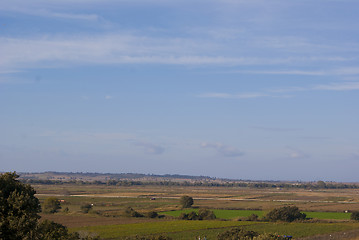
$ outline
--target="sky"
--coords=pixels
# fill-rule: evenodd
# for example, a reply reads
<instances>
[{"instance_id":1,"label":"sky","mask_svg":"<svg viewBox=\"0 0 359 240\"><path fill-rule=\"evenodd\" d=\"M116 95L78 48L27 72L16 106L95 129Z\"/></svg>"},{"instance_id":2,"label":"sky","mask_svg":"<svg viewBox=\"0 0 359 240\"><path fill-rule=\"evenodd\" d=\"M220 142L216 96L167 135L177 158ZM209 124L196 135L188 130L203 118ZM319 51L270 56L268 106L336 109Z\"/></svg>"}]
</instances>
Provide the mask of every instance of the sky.
<instances>
[{"instance_id":1,"label":"sky","mask_svg":"<svg viewBox=\"0 0 359 240\"><path fill-rule=\"evenodd\" d=\"M46 171L199 175L224 178L261 180L330 181L358 182L359 156L359 20L357 0L271 0L197 0L193 1L181 0L5 0L0 3L0 171L35 172Z\"/></svg>"}]
</instances>

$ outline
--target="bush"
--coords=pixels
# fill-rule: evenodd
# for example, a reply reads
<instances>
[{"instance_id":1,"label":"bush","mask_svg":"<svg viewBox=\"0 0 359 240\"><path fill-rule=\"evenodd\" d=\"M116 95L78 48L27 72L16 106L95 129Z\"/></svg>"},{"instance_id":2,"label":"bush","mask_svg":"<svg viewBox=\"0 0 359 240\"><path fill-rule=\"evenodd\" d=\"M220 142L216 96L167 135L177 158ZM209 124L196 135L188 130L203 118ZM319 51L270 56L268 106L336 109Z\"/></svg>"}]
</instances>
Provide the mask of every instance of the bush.
<instances>
[{"instance_id":1,"label":"bush","mask_svg":"<svg viewBox=\"0 0 359 240\"><path fill-rule=\"evenodd\" d=\"M154 211L149 211L151 212L146 213L146 217L151 218L155 218L159 217L158 213Z\"/></svg>"},{"instance_id":2,"label":"bush","mask_svg":"<svg viewBox=\"0 0 359 240\"><path fill-rule=\"evenodd\" d=\"M81 207L80 207L82 212L84 213L88 213L93 207L93 205L91 204L87 204L89 203L81 205Z\"/></svg>"},{"instance_id":3,"label":"bush","mask_svg":"<svg viewBox=\"0 0 359 240\"><path fill-rule=\"evenodd\" d=\"M245 219L247 221L258 221L259 219L258 215L254 214L252 214Z\"/></svg>"},{"instance_id":4,"label":"bush","mask_svg":"<svg viewBox=\"0 0 359 240\"><path fill-rule=\"evenodd\" d=\"M353 211L351 214L351 215L350 219L353 220L359 221L359 211Z\"/></svg>"},{"instance_id":5,"label":"bush","mask_svg":"<svg viewBox=\"0 0 359 240\"><path fill-rule=\"evenodd\" d=\"M134 208L129 207L125 209L125 216L132 217L144 217L144 216L133 209Z\"/></svg>"},{"instance_id":6,"label":"bush","mask_svg":"<svg viewBox=\"0 0 359 240\"><path fill-rule=\"evenodd\" d=\"M241 228L233 228L231 229L226 231L218 235L217 238L219 240L250 240L259 235L257 232L245 230Z\"/></svg>"},{"instance_id":7,"label":"bush","mask_svg":"<svg viewBox=\"0 0 359 240\"><path fill-rule=\"evenodd\" d=\"M299 211L298 207L294 206L287 206L283 207L274 209L267 214L266 217L269 221L280 221L291 222L297 220L303 220L306 218L306 214Z\"/></svg>"},{"instance_id":8,"label":"bush","mask_svg":"<svg viewBox=\"0 0 359 240\"><path fill-rule=\"evenodd\" d=\"M216 219L216 216L213 211L206 209L199 209L198 214L199 221L200 220L209 220Z\"/></svg>"},{"instance_id":9,"label":"bush","mask_svg":"<svg viewBox=\"0 0 359 240\"><path fill-rule=\"evenodd\" d=\"M282 240L291 239L291 236L282 236L275 234L271 234L263 233L265 234L260 234L254 231L245 230L241 228L233 228L231 229L226 231L218 235L217 238L219 240Z\"/></svg>"},{"instance_id":10,"label":"bush","mask_svg":"<svg viewBox=\"0 0 359 240\"><path fill-rule=\"evenodd\" d=\"M180 200L180 205L181 203L182 208L190 208L193 204L194 202L192 197L188 196L182 196Z\"/></svg>"},{"instance_id":11,"label":"bush","mask_svg":"<svg viewBox=\"0 0 359 240\"><path fill-rule=\"evenodd\" d=\"M51 197L46 199L45 200L43 206L44 212L46 213L50 213L52 214L58 212L59 209L61 209L60 202L57 198L53 197Z\"/></svg>"}]
</instances>

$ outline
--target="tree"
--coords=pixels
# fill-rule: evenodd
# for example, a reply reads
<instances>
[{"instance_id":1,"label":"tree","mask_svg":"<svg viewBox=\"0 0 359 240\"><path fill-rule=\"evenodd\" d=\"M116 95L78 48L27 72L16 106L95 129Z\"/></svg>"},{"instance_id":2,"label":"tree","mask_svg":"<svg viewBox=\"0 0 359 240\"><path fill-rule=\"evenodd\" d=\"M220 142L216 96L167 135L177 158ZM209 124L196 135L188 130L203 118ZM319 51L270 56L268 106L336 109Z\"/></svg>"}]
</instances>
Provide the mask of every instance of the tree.
<instances>
[{"instance_id":1,"label":"tree","mask_svg":"<svg viewBox=\"0 0 359 240\"><path fill-rule=\"evenodd\" d=\"M198 214L199 220L209 220L216 219L216 216L213 211L206 209L199 209Z\"/></svg>"},{"instance_id":2,"label":"tree","mask_svg":"<svg viewBox=\"0 0 359 240\"><path fill-rule=\"evenodd\" d=\"M82 212L84 213L88 213L93 207L93 205L87 203L82 205L81 204L81 208L80 206Z\"/></svg>"},{"instance_id":3,"label":"tree","mask_svg":"<svg viewBox=\"0 0 359 240\"><path fill-rule=\"evenodd\" d=\"M266 217L268 220L273 221L282 221L291 222L295 220L302 220L306 218L306 214L299 211L298 207L294 206L285 206L283 207L274 209L267 214Z\"/></svg>"},{"instance_id":4,"label":"tree","mask_svg":"<svg viewBox=\"0 0 359 240\"><path fill-rule=\"evenodd\" d=\"M59 209L61 209L60 201L57 198L53 197L49 197L51 198L47 198L44 202L43 208L45 213L53 213L51 214L58 212Z\"/></svg>"},{"instance_id":5,"label":"tree","mask_svg":"<svg viewBox=\"0 0 359 240\"><path fill-rule=\"evenodd\" d=\"M40 202L35 196L36 191L28 184L24 184L17 180L19 176L15 173L7 173L0 175L0 239L14 240L21 239L33 239L36 234L35 230L40 217L38 214L41 210Z\"/></svg>"},{"instance_id":6,"label":"tree","mask_svg":"<svg viewBox=\"0 0 359 240\"><path fill-rule=\"evenodd\" d=\"M183 209L184 208L190 208L193 204L194 202L192 197L188 196L182 196L180 199L180 203Z\"/></svg>"},{"instance_id":7,"label":"tree","mask_svg":"<svg viewBox=\"0 0 359 240\"><path fill-rule=\"evenodd\" d=\"M359 211L353 211L351 214L351 218L350 216L351 220L354 220L359 221Z\"/></svg>"},{"instance_id":8,"label":"tree","mask_svg":"<svg viewBox=\"0 0 359 240\"><path fill-rule=\"evenodd\" d=\"M35 196L35 191L32 187L17 180L19 176L15 173L6 173L0 175L0 240L62 240L96 240L100 238L89 236L82 237L77 233L69 233L66 227L60 224L49 221L44 221L40 223L38 213L41 212L41 208L39 200Z\"/></svg>"}]
</instances>

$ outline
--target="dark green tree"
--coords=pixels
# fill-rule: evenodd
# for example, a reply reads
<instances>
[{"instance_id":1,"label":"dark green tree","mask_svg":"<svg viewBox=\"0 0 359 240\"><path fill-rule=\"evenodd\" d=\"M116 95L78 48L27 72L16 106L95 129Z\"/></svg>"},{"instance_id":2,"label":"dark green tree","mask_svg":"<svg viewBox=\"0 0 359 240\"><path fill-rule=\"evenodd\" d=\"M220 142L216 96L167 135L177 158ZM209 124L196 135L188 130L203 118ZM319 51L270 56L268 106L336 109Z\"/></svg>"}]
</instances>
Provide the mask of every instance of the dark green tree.
<instances>
[{"instance_id":1,"label":"dark green tree","mask_svg":"<svg viewBox=\"0 0 359 240\"><path fill-rule=\"evenodd\" d=\"M36 229L40 216L37 214L41 211L40 202L35 196L36 191L28 184L24 184L17 180L19 176L15 173L7 173L0 175L0 239L7 240L34 239L36 235L35 229Z\"/></svg>"},{"instance_id":2,"label":"dark green tree","mask_svg":"<svg viewBox=\"0 0 359 240\"><path fill-rule=\"evenodd\" d=\"M213 211L206 209L199 209L198 214L199 220L209 220L216 219L216 216Z\"/></svg>"},{"instance_id":3,"label":"dark green tree","mask_svg":"<svg viewBox=\"0 0 359 240\"><path fill-rule=\"evenodd\" d=\"M43 211L46 213L53 213L51 214L58 212L59 209L61 209L60 201L56 198L55 197L51 197L46 199L45 200L43 206Z\"/></svg>"},{"instance_id":4,"label":"dark green tree","mask_svg":"<svg viewBox=\"0 0 359 240\"><path fill-rule=\"evenodd\" d=\"M280 221L291 222L295 220L303 220L306 218L306 214L299 211L298 207L294 206L285 206L283 207L274 209L271 211L266 215L266 219L270 220L271 221Z\"/></svg>"},{"instance_id":5,"label":"dark green tree","mask_svg":"<svg viewBox=\"0 0 359 240\"><path fill-rule=\"evenodd\" d=\"M183 209L184 208L190 208L193 204L194 202L192 197L188 196L182 196L180 199L180 203Z\"/></svg>"},{"instance_id":6,"label":"dark green tree","mask_svg":"<svg viewBox=\"0 0 359 240\"><path fill-rule=\"evenodd\" d=\"M88 213L93 207L91 204L87 203L82 205L81 206L80 208L83 213Z\"/></svg>"},{"instance_id":7,"label":"dark green tree","mask_svg":"<svg viewBox=\"0 0 359 240\"><path fill-rule=\"evenodd\" d=\"M35 190L29 185L23 183L16 179L20 176L15 173L6 173L0 175L0 240L96 240L100 238L89 236L82 237L77 233L69 233L65 226L49 221L39 222L40 217L38 214L41 210L40 204L39 200L35 197Z\"/></svg>"},{"instance_id":8,"label":"dark green tree","mask_svg":"<svg viewBox=\"0 0 359 240\"><path fill-rule=\"evenodd\" d=\"M351 218L350 216L351 220L354 220L359 221L359 211L353 211L351 214Z\"/></svg>"}]
</instances>

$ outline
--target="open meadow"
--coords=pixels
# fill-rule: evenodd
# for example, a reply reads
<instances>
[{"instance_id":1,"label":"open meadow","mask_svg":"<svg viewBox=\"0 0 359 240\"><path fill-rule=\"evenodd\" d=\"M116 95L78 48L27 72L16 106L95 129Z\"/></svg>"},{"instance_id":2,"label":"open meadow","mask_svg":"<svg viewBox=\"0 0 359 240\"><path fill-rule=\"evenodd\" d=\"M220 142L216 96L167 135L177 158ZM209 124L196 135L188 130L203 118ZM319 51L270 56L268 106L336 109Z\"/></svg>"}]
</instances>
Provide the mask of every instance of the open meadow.
<instances>
[{"instance_id":1,"label":"open meadow","mask_svg":"<svg viewBox=\"0 0 359 240\"><path fill-rule=\"evenodd\" d=\"M61 202L61 209L55 214L42 214L42 219L48 219L66 225L72 231L83 231L97 234L104 239L122 239L137 235L141 236L161 234L176 239L195 239L199 236L204 236L208 239L216 239L217 235L233 227L238 227L263 233L275 233L285 235L291 235L296 239L332 234L337 232L341 233L352 232L349 239L356 235L355 229L359 229L359 223L350 220L350 211L359 211L359 191L355 189L325 189L311 190L285 189L234 187L174 186L154 186L150 185L134 186L117 186L66 184L57 185L33 184L37 192L37 197L43 202L50 197L57 197ZM283 206L296 206L311 219L300 222L287 223L281 222L277 223L260 221L270 210ZM183 212L197 211L203 208L209 209L214 212L217 218L213 220L179 220L178 216ZM192 208L183 210L180 203L180 197L186 195L190 196L195 200ZM129 207L145 217L132 217L125 214L125 210ZM80 208L85 204L89 204L93 207L85 214ZM258 216L258 221L246 221L252 213ZM151 218L147 216L149 212L156 212L159 216ZM339 239L347 239L341 235Z\"/></svg>"}]
</instances>

